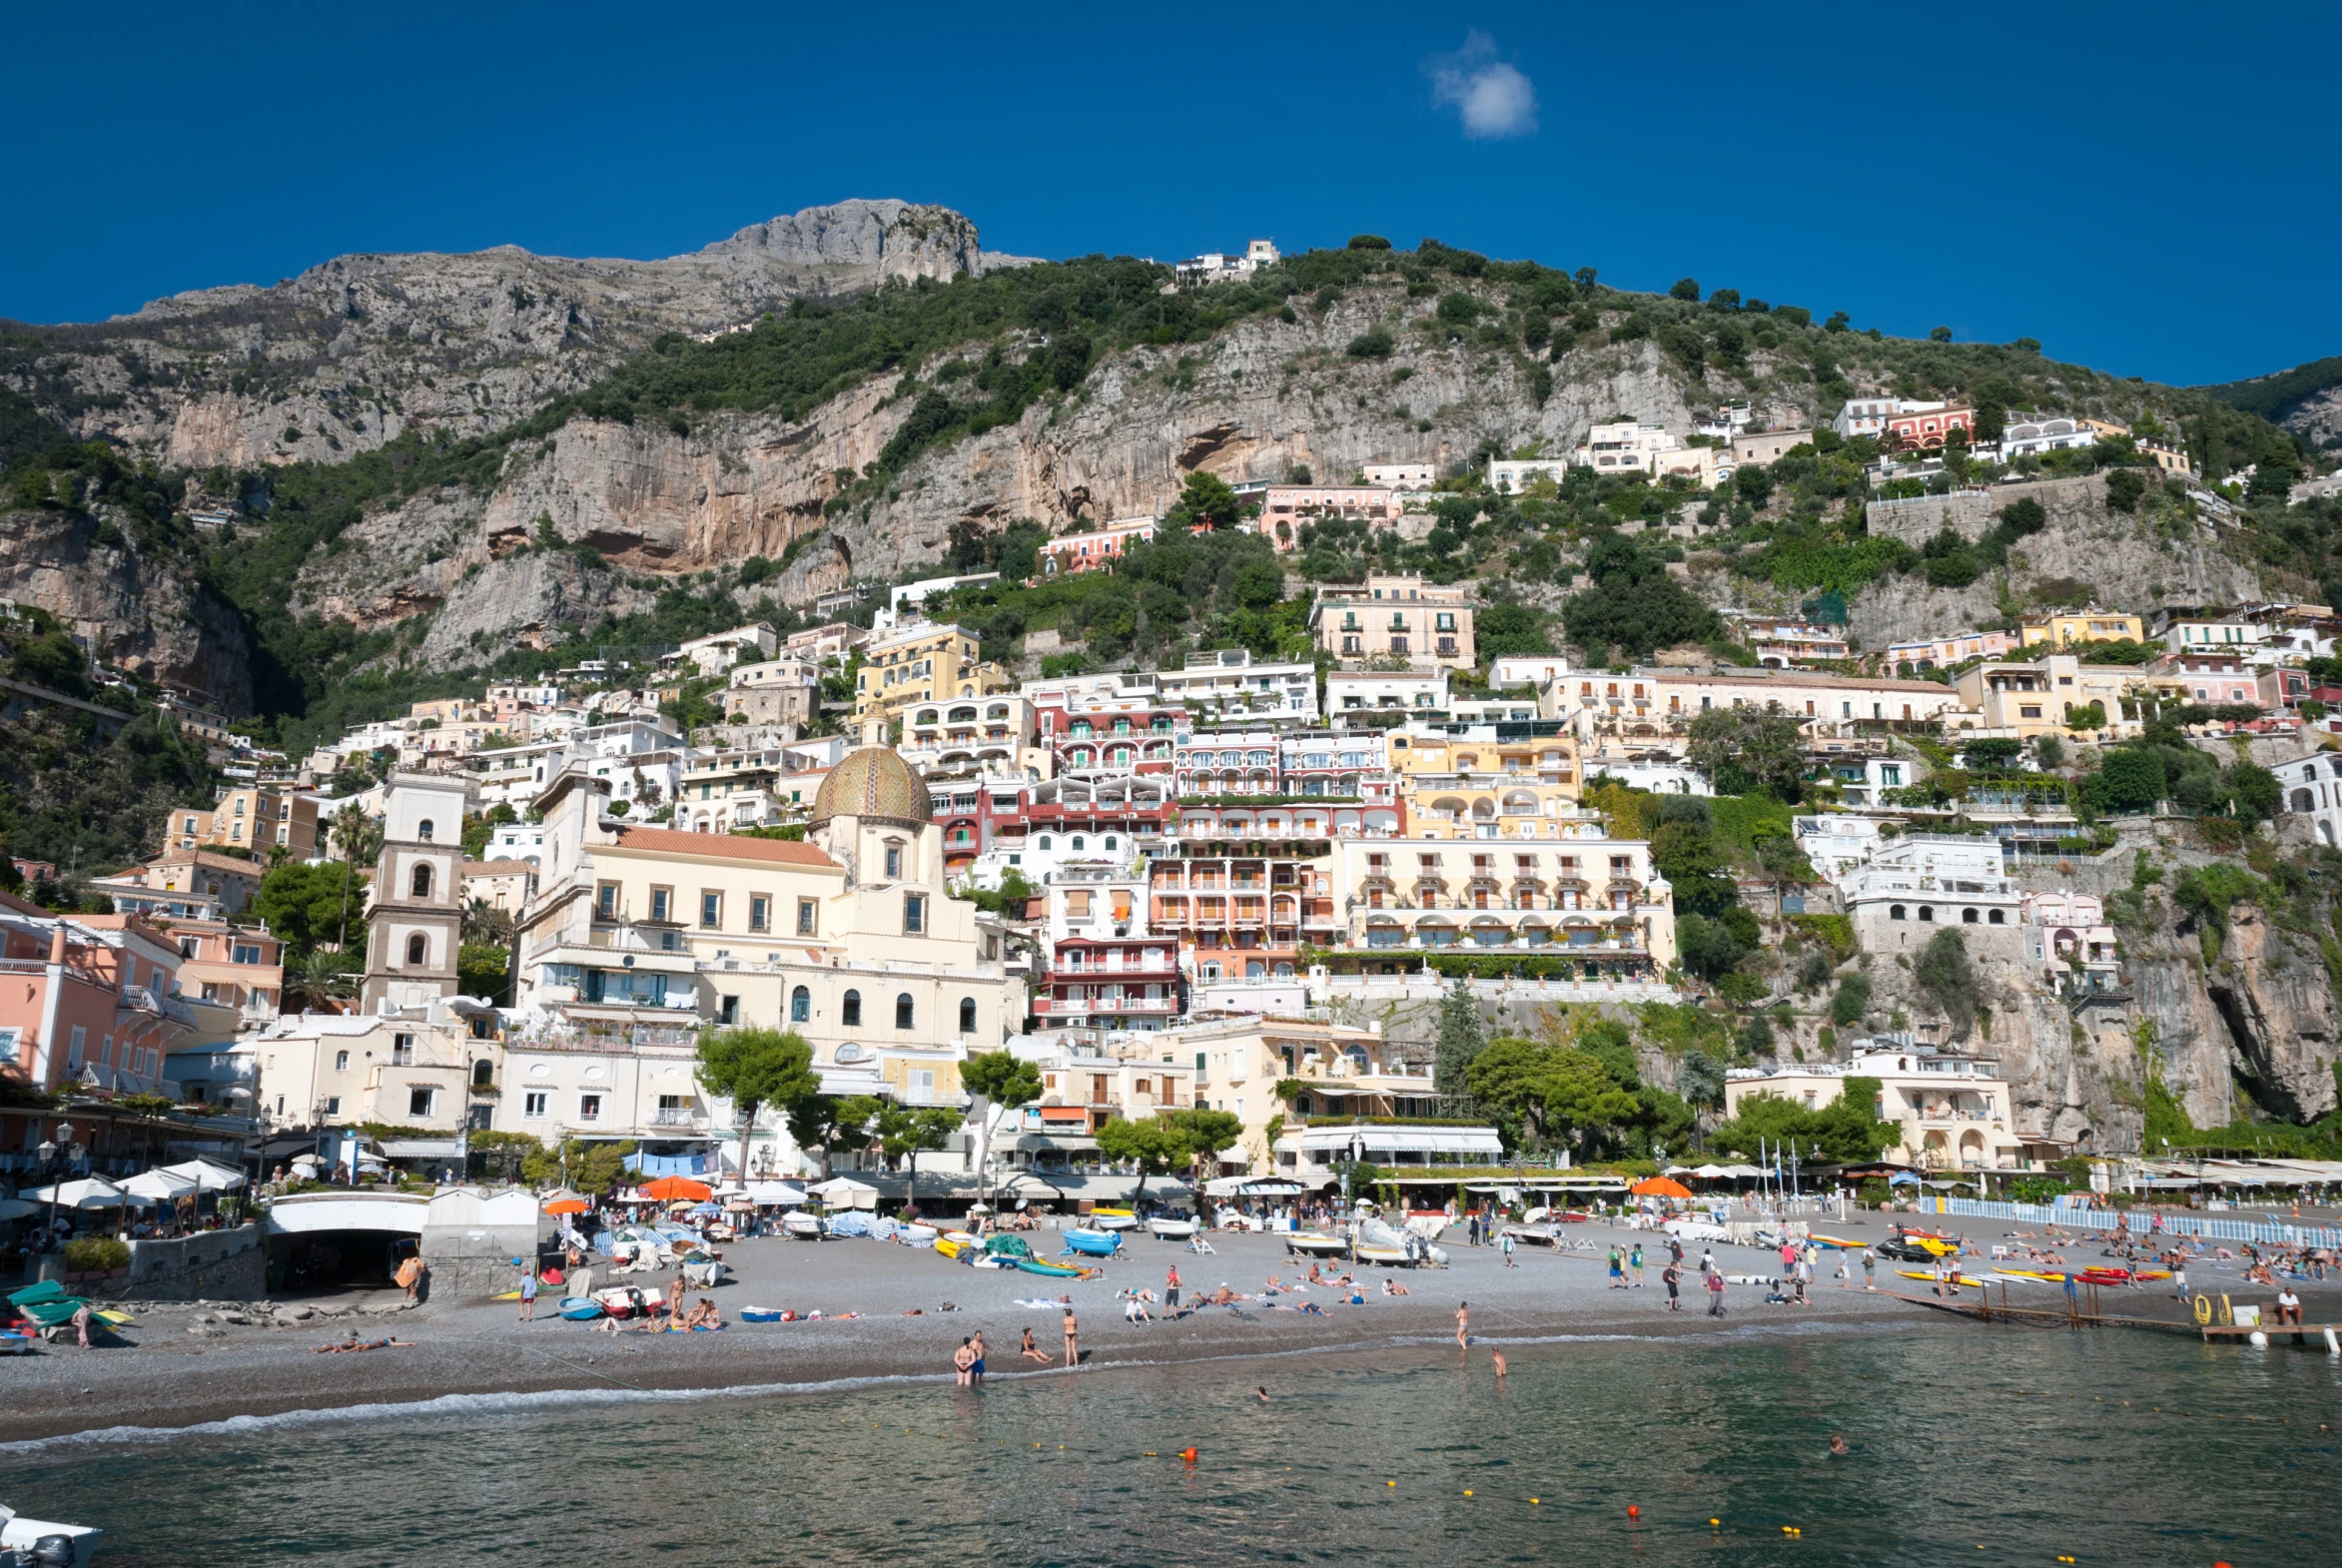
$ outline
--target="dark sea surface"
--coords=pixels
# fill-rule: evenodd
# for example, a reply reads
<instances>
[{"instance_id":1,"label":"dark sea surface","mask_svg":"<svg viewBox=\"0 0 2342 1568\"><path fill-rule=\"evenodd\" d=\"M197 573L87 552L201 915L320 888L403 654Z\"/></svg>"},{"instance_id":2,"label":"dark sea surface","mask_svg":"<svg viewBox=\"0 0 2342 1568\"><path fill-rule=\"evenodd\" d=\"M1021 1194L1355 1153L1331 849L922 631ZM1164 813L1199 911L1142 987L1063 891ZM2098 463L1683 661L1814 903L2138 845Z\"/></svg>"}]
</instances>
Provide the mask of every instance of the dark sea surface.
<instances>
[{"instance_id":1,"label":"dark sea surface","mask_svg":"<svg viewBox=\"0 0 2342 1568\"><path fill-rule=\"evenodd\" d=\"M0 1450L0 1499L28 1514L103 1527L106 1568L290 1564L1153 1564L1780 1563L2331 1565L2342 1561L2342 1367L2320 1351L2204 1347L2174 1335L1985 1329L1949 1334L1761 1330L1690 1342L1615 1339L1512 1344L1501 1387L1485 1348L1272 1357L998 1380L979 1391L901 1380L786 1394L501 1396L345 1414L254 1419L181 1435L86 1438Z\"/></svg>"}]
</instances>

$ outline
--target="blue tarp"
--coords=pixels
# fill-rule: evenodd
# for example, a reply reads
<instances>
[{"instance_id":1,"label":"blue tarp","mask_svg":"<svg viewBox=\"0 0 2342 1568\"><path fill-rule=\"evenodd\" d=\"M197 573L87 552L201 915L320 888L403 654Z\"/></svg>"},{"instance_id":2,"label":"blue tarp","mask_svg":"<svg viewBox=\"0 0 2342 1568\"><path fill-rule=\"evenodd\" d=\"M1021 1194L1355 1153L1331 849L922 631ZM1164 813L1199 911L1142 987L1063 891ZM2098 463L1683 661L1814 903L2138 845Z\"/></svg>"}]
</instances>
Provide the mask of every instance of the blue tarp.
<instances>
[{"instance_id":1,"label":"blue tarp","mask_svg":"<svg viewBox=\"0 0 2342 1568\"><path fill-rule=\"evenodd\" d=\"M716 1157L710 1154L675 1156L649 1156L638 1153L625 1158L625 1169L654 1178L667 1176L697 1176L709 1174L714 1169Z\"/></svg>"}]
</instances>

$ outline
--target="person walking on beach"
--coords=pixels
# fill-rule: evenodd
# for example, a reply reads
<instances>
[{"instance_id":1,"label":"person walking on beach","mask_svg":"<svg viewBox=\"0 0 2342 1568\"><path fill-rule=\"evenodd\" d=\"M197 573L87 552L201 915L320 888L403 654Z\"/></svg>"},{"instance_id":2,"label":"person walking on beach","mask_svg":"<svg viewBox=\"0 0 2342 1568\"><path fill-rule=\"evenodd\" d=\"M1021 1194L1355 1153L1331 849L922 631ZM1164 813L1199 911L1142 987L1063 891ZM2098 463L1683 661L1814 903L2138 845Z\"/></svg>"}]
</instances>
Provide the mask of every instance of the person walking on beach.
<instances>
[{"instance_id":1,"label":"person walking on beach","mask_svg":"<svg viewBox=\"0 0 2342 1568\"><path fill-rule=\"evenodd\" d=\"M1459 1346L1468 1348L1469 1334L1469 1325L1468 1302L1459 1302L1459 1306L1455 1314L1456 1324L1456 1340Z\"/></svg>"},{"instance_id":2,"label":"person walking on beach","mask_svg":"<svg viewBox=\"0 0 2342 1568\"><path fill-rule=\"evenodd\" d=\"M1181 1281L1174 1263L1168 1270L1165 1302L1168 1316L1177 1316L1180 1302Z\"/></svg>"},{"instance_id":3,"label":"person walking on beach","mask_svg":"<svg viewBox=\"0 0 2342 1568\"><path fill-rule=\"evenodd\" d=\"M2175 1298L2185 1300L2187 1295L2186 1260L2185 1253L2181 1251L2174 1251L2170 1258L2171 1263Z\"/></svg>"},{"instance_id":4,"label":"person walking on beach","mask_svg":"<svg viewBox=\"0 0 2342 1568\"><path fill-rule=\"evenodd\" d=\"M1865 1291L1875 1290L1875 1274L1877 1259L1875 1250L1866 1245L1863 1255L1862 1264L1865 1277Z\"/></svg>"},{"instance_id":5,"label":"person walking on beach","mask_svg":"<svg viewBox=\"0 0 2342 1568\"><path fill-rule=\"evenodd\" d=\"M972 1385L982 1385L985 1376L987 1347L982 1333L979 1329L972 1337L971 1345L975 1353L975 1358L971 1367Z\"/></svg>"},{"instance_id":6,"label":"person walking on beach","mask_svg":"<svg viewBox=\"0 0 2342 1568\"><path fill-rule=\"evenodd\" d=\"M534 1304L538 1291L537 1271L532 1263L524 1268L519 1287L519 1321L532 1321Z\"/></svg>"},{"instance_id":7,"label":"person walking on beach","mask_svg":"<svg viewBox=\"0 0 2342 1568\"><path fill-rule=\"evenodd\" d=\"M1480 1210L1476 1206L1469 1211L1467 1226L1468 1246L1479 1247L1481 1236L1481 1219Z\"/></svg>"},{"instance_id":8,"label":"person walking on beach","mask_svg":"<svg viewBox=\"0 0 2342 1568\"><path fill-rule=\"evenodd\" d=\"M1512 1231L1508 1228L1501 1235L1499 1244L1503 1257L1504 1266L1511 1268L1518 1267L1514 1257L1516 1241Z\"/></svg>"},{"instance_id":9,"label":"person walking on beach","mask_svg":"<svg viewBox=\"0 0 2342 1568\"><path fill-rule=\"evenodd\" d=\"M1062 1325L1067 1369L1078 1368L1079 1361L1077 1316L1070 1303L1064 1312Z\"/></svg>"},{"instance_id":10,"label":"person walking on beach","mask_svg":"<svg viewBox=\"0 0 2342 1568\"><path fill-rule=\"evenodd\" d=\"M1662 1269L1662 1280L1667 1292L1667 1309L1671 1311L1680 1310L1680 1270L1675 1262L1671 1261Z\"/></svg>"},{"instance_id":11,"label":"person walking on beach","mask_svg":"<svg viewBox=\"0 0 2342 1568\"><path fill-rule=\"evenodd\" d=\"M1642 1244L1638 1240L1632 1247L1629 1260L1634 1273L1633 1287L1642 1288L1645 1284L1644 1271L1645 1263Z\"/></svg>"},{"instance_id":12,"label":"person walking on beach","mask_svg":"<svg viewBox=\"0 0 2342 1568\"><path fill-rule=\"evenodd\" d=\"M1614 1244L1607 1249L1607 1264L1610 1281L1610 1288L1619 1289L1625 1288L1623 1257L1621 1250Z\"/></svg>"},{"instance_id":13,"label":"person walking on beach","mask_svg":"<svg viewBox=\"0 0 2342 1568\"><path fill-rule=\"evenodd\" d=\"M1706 1280L1709 1297L1708 1315L1720 1318L1725 1316L1725 1282L1720 1271L1712 1270L1707 1272Z\"/></svg>"}]
</instances>

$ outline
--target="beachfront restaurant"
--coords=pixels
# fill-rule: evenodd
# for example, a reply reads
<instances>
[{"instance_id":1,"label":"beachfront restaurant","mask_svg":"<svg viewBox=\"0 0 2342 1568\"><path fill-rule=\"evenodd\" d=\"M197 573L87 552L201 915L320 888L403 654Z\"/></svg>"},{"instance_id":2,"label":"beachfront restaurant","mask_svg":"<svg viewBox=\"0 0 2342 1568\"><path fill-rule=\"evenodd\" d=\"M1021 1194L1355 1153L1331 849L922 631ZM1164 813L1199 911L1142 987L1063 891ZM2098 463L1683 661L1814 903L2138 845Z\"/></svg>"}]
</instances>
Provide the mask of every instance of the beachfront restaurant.
<instances>
[{"instance_id":1,"label":"beachfront restaurant","mask_svg":"<svg viewBox=\"0 0 2342 1568\"><path fill-rule=\"evenodd\" d=\"M1276 1175L1316 1187L1338 1180L1338 1166L1364 1161L1381 1169L1385 1179L1402 1181L1433 1170L1447 1172L1457 1168L1500 1166L1505 1156L1494 1128L1451 1125L1328 1125L1317 1123L1284 1133L1271 1145Z\"/></svg>"}]
</instances>

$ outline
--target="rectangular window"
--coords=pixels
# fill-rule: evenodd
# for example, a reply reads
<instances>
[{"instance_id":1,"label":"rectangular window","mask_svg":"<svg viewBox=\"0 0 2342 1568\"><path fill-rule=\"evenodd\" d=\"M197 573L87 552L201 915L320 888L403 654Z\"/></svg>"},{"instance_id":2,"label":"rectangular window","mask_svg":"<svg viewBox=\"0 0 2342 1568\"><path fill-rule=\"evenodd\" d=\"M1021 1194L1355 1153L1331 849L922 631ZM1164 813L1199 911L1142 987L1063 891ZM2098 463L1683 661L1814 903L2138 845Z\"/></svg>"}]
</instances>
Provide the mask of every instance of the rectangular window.
<instances>
[{"instance_id":1,"label":"rectangular window","mask_svg":"<svg viewBox=\"0 0 2342 1568\"><path fill-rule=\"evenodd\" d=\"M817 901L810 898L799 898L797 908L797 933L802 936L817 935Z\"/></svg>"},{"instance_id":2,"label":"rectangular window","mask_svg":"<svg viewBox=\"0 0 2342 1568\"><path fill-rule=\"evenodd\" d=\"M703 891L700 903L699 925L706 929L715 929L721 926L721 893Z\"/></svg>"},{"instance_id":3,"label":"rectangular window","mask_svg":"<svg viewBox=\"0 0 2342 1568\"><path fill-rule=\"evenodd\" d=\"M1091 916L1091 889L1072 889L1067 892L1067 915L1070 920L1088 920Z\"/></svg>"},{"instance_id":4,"label":"rectangular window","mask_svg":"<svg viewBox=\"0 0 2342 1568\"><path fill-rule=\"evenodd\" d=\"M902 850L897 846L888 846L885 851L885 875L889 880L901 877Z\"/></svg>"},{"instance_id":5,"label":"rectangular window","mask_svg":"<svg viewBox=\"0 0 2342 1568\"><path fill-rule=\"evenodd\" d=\"M262 963L261 950L257 945L240 945L234 946L232 961L240 965L258 965Z\"/></svg>"},{"instance_id":6,"label":"rectangular window","mask_svg":"<svg viewBox=\"0 0 2342 1568\"><path fill-rule=\"evenodd\" d=\"M405 1066L412 1065L414 1054L414 1036L410 1034L398 1034L393 1037L392 1056L392 1066Z\"/></svg>"},{"instance_id":7,"label":"rectangular window","mask_svg":"<svg viewBox=\"0 0 2342 1568\"><path fill-rule=\"evenodd\" d=\"M330 1117L341 1115L341 1097L329 1097L325 1103L325 1114Z\"/></svg>"},{"instance_id":8,"label":"rectangular window","mask_svg":"<svg viewBox=\"0 0 2342 1568\"><path fill-rule=\"evenodd\" d=\"M769 896L759 895L752 897L751 902L749 926L752 932L764 932L770 929L771 900Z\"/></svg>"},{"instance_id":9,"label":"rectangular window","mask_svg":"<svg viewBox=\"0 0 2342 1568\"><path fill-rule=\"evenodd\" d=\"M651 908L650 919L655 922L669 921L672 904L672 889L654 887L651 891Z\"/></svg>"},{"instance_id":10,"label":"rectangular window","mask_svg":"<svg viewBox=\"0 0 2342 1568\"><path fill-rule=\"evenodd\" d=\"M579 1098L579 1121L584 1122L597 1122L600 1118L604 1096L598 1094L581 1094Z\"/></svg>"},{"instance_id":11,"label":"rectangular window","mask_svg":"<svg viewBox=\"0 0 2342 1568\"><path fill-rule=\"evenodd\" d=\"M523 1096L523 1115L525 1119L543 1119L548 1114L549 1092L529 1092Z\"/></svg>"},{"instance_id":12,"label":"rectangular window","mask_svg":"<svg viewBox=\"0 0 2342 1568\"><path fill-rule=\"evenodd\" d=\"M436 1090L428 1087L413 1087L409 1092L408 1116L428 1119L433 1113Z\"/></svg>"},{"instance_id":13,"label":"rectangular window","mask_svg":"<svg viewBox=\"0 0 2342 1568\"><path fill-rule=\"evenodd\" d=\"M906 935L923 935L925 931L925 896L916 894L905 895L904 912L904 931Z\"/></svg>"},{"instance_id":14,"label":"rectangular window","mask_svg":"<svg viewBox=\"0 0 2342 1568\"><path fill-rule=\"evenodd\" d=\"M617 913L619 888L617 884L605 882L598 885L596 893L596 919L615 920Z\"/></svg>"}]
</instances>

